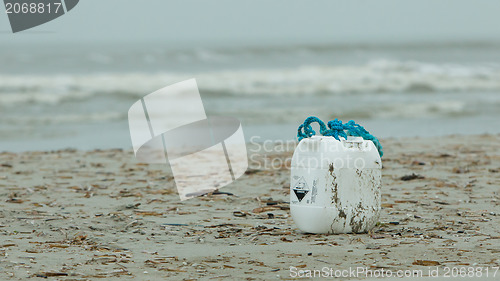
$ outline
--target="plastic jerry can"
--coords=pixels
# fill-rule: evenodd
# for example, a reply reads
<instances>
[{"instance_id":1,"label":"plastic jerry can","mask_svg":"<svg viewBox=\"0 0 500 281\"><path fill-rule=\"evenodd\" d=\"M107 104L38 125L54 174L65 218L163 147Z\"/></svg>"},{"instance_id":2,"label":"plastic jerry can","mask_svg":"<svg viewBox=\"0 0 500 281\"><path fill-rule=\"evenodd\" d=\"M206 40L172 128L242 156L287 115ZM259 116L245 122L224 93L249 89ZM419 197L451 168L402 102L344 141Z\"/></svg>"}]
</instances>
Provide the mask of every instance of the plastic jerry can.
<instances>
[{"instance_id":1,"label":"plastic jerry can","mask_svg":"<svg viewBox=\"0 0 500 281\"><path fill-rule=\"evenodd\" d=\"M348 136L347 139L340 137L340 141L331 136L313 136L300 141L294 152L291 165L290 208L292 218L299 229L308 233L361 233L366 232L373 228L379 219L381 205L381 171L382 165L380 156L373 142L359 137Z\"/></svg>"}]
</instances>

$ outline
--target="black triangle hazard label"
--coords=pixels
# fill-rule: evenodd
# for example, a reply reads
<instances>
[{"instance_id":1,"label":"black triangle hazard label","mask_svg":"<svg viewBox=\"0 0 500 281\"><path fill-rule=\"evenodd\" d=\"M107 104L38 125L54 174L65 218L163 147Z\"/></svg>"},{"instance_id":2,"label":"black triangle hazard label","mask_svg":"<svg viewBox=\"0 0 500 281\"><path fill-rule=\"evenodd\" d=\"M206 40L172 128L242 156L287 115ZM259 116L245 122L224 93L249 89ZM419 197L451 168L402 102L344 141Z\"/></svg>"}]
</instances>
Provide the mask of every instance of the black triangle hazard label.
<instances>
[{"instance_id":1,"label":"black triangle hazard label","mask_svg":"<svg viewBox=\"0 0 500 281\"><path fill-rule=\"evenodd\" d=\"M298 190L294 189L294 193L295 193L299 201L300 202L305 196L308 192L308 190Z\"/></svg>"},{"instance_id":2,"label":"black triangle hazard label","mask_svg":"<svg viewBox=\"0 0 500 281\"><path fill-rule=\"evenodd\" d=\"M301 177L296 183L294 188L293 189L296 196L298 198L299 202L304 198L309 191L309 189L307 183L304 178L305 177Z\"/></svg>"}]
</instances>

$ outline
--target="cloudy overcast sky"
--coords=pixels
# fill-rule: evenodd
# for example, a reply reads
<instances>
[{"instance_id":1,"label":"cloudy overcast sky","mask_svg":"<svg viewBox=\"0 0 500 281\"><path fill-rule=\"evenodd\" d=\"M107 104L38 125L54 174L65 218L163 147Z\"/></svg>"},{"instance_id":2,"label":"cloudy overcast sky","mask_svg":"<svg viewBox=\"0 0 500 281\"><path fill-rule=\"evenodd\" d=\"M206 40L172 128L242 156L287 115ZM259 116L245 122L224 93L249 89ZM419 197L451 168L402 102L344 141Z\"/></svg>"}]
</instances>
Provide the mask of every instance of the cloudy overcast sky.
<instances>
[{"instance_id":1,"label":"cloudy overcast sky","mask_svg":"<svg viewBox=\"0 0 500 281\"><path fill-rule=\"evenodd\" d=\"M422 41L500 41L500 1L469 0L445 0L441 1L429 0L407 1L394 0L362 1L312 1L282 0L278 1L262 0L243 1L225 0L188 0L176 1L154 0L81 0L79 4L66 15L46 24L27 31L16 34L11 33L7 16L0 14L0 44L22 44L78 42L82 43L131 42L161 42L176 45L197 43L210 45L302 43L382 43Z\"/></svg>"}]
</instances>

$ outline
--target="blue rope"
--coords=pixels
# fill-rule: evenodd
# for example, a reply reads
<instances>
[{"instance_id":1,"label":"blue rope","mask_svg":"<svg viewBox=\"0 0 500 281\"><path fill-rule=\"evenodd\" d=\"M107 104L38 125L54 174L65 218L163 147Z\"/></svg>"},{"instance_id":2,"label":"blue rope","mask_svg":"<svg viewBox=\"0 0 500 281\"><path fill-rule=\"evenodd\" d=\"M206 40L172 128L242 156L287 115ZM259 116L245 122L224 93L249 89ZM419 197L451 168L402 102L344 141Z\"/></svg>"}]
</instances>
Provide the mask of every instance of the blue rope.
<instances>
[{"instance_id":1,"label":"blue rope","mask_svg":"<svg viewBox=\"0 0 500 281\"><path fill-rule=\"evenodd\" d=\"M376 137L372 135L360 125L351 120L344 125L340 120L336 119L328 122L326 127L324 122L317 117L311 116L306 119L303 124L298 127L298 132L297 137L299 142L303 139L316 135L316 132L312 129L311 123L317 122L320 127L320 134L324 136L330 136L340 141L339 136L347 139L347 135L351 136L362 137L363 139L372 141L378 150L381 157L383 156L382 146L379 141Z\"/></svg>"}]
</instances>

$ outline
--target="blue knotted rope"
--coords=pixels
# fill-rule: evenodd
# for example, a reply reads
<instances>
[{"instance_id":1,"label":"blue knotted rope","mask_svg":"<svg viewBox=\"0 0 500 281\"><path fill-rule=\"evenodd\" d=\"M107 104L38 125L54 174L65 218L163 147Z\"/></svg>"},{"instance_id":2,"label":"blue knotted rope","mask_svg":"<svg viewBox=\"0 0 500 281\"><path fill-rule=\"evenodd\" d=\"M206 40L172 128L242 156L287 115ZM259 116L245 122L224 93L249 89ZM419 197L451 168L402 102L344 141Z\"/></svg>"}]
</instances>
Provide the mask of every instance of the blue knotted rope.
<instances>
[{"instance_id":1,"label":"blue knotted rope","mask_svg":"<svg viewBox=\"0 0 500 281\"><path fill-rule=\"evenodd\" d=\"M298 127L298 132L297 136L299 143L302 139L310 137L317 134L312 128L311 123L317 122L320 127L320 134L324 136L331 136L340 141L339 136L347 139L347 135L359 137L362 137L363 139L372 141L378 150L381 157L383 156L383 152L382 147L379 141L376 137L372 135L360 125L351 120L344 125L340 120L336 119L328 122L326 127L324 122L317 117L311 116L306 119L303 124Z\"/></svg>"}]
</instances>

